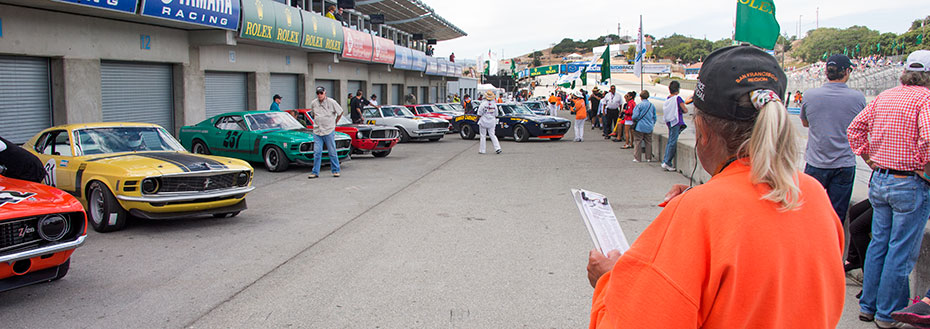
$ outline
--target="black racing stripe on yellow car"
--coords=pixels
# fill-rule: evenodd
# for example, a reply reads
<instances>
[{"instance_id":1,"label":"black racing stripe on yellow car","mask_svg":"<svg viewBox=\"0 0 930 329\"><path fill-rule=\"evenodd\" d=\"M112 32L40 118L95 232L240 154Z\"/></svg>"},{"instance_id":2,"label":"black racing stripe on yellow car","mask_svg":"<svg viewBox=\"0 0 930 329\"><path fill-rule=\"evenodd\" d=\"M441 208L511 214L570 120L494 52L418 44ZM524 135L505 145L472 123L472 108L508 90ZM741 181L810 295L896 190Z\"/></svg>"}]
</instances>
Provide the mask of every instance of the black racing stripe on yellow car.
<instances>
[{"instance_id":1,"label":"black racing stripe on yellow car","mask_svg":"<svg viewBox=\"0 0 930 329\"><path fill-rule=\"evenodd\" d=\"M208 171L214 169L225 169L228 167L220 162L212 159L196 155L177 152L156 152L152 153L137 153L138 156L146 157L171 163L177 166L185 172L200 171Z\"/></svg>"},{"instance_id":2,"label":"black racing stripe on yellow car","mask_svg":"<svg viewBox=\"0 0 930 329\"><path fill-rule=\"evenodd\" d=\"M72 193L75 197L80 198L82 194L83 183L82 178L84 172L88 164L84 163L79 166L79 167L75 174L74 189L74 193Z\"/></svg>"}]
</instances>

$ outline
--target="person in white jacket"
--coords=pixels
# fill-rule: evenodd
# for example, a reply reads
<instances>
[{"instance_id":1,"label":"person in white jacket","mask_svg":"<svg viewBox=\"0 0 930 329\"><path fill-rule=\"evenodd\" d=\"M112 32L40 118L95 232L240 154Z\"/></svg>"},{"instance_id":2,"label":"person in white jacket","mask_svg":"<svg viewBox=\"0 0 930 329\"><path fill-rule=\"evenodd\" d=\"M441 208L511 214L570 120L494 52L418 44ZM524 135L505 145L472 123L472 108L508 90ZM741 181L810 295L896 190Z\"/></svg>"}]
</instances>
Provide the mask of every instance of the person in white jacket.
<instances>
[{"instance_id":1,"label":"person in white jacket","mask_svg":"<svg viewBox=\"0 0 930 329\"><path fill-rule=\"evenodd\" d=\"M498 122L497 118L498 114L497 104L493 100L495 99L495 94L491 91L487 91L484 98L492 101L488 101L482 102L476 114L481 118L478 121L480 138L479 147L479 154L486 154L486 140L485 136L489 135L497 154L503 153L495 133L495 128Z\"/></svg>"}]
</instances>

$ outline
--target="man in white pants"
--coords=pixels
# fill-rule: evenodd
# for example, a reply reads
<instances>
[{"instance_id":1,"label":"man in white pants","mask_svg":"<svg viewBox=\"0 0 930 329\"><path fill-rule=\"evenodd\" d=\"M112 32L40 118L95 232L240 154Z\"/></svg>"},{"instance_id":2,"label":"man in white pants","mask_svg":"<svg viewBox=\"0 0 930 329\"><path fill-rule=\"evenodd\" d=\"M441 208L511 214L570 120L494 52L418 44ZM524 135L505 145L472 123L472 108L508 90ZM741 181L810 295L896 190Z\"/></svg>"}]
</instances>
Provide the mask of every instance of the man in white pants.
<instances>
[{"instance_id":1,"label":"man in white pants","mask_svg":"<svg viewBox=\"0 0 930 329\"><path fill-rule=\"evenodd\" d=\"M480 118L478 122L480 138L479 147L479 154L486 154L486 135L490 135L491 140L497 154L503 153L495 133L495 128L498 122L497 118L498 110L495 101L486 101L481 103L477 113ZM485 99L494 100L495 96L493 92L487 91L485 95Z\"/></svg>"}]
</instances>

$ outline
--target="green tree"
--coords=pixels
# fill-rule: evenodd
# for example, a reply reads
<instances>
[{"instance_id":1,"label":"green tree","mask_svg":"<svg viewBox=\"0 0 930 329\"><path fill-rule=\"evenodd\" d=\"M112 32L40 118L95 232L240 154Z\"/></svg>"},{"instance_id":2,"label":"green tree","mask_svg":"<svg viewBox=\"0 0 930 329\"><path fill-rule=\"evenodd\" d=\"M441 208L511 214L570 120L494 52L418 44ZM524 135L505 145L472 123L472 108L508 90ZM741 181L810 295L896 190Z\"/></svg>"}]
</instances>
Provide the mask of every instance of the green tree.
<instances>
[{"instance_id":1,"label":"green tree","mask_svg":"<svg viewBox=\"0 0 930 329\"><path fill-rule=\"evenodd\" d=\"M680 60L686 62L695 62L703 60L714 48L714 42L706 40L693 38L677 34L671 36L656 40L653 51L656 57L674 60Z\"/></svg>"},{"instance_id":2,"label":"green tree","mask_svg":"<svg viewBox=\"0 0 930 329\"><path fill-rule=\"evenodd\" d=\"M825 28L821 28L810 31L793 52L794 56L801 58L804 62L812 63L822 59L823 53L832 54L843 53L844 49L854 49L856 45L860 45L861 49L873 49L877 43L882 43L882 52L885 52L887 46L893 41L895 36L893 33L879 34L879 32L862 26L853 26L847 29ZM868 55L865 51L861 55Z\"/></svg>"}]
</instances>

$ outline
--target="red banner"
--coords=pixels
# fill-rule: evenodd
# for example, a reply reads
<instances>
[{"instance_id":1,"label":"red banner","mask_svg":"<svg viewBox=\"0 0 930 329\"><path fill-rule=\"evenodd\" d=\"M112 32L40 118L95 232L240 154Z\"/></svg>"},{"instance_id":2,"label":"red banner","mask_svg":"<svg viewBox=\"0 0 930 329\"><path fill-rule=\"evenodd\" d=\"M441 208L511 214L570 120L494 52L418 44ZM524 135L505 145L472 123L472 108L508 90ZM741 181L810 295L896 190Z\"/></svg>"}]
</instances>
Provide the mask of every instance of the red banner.
<instances>
[{"instance_id":1,"label":"red banner","mask_svg":"<svg viewBox=\"0 0 930 329\"><path fill-rule=\"evenodd\" d=\"M373 42L373 54L372 61L378 63L390 64L394 64L395 56L395 45L392 40L375 36L372 36Z\"/></svg>"},{"instance_id":2,"label":"red banner","mask_svg":"<svg viewBox=\"0 0 930 329\"><path fill-rule=\"evenodd\" d=\"M366 61L372 61L373 49L372 35L352 29L343 27L345 40L342 57L352 59Z\"/></svg>"}]
</instances>

